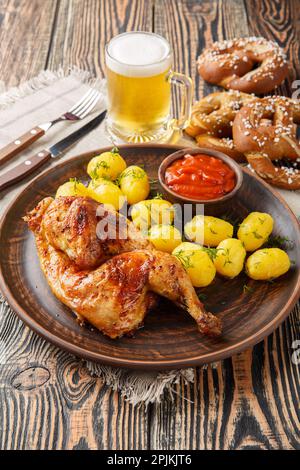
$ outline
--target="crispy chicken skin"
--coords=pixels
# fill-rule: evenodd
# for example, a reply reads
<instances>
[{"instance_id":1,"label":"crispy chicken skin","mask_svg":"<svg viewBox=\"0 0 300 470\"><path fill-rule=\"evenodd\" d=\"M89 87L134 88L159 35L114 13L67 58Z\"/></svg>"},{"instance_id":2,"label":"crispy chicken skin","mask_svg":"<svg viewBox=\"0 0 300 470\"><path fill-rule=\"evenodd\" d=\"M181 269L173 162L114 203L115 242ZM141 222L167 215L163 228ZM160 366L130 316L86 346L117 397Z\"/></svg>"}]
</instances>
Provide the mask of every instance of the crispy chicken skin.
<instances>
[{"instance_id":1,"label":"crispy chicken skin","mask_svg":"<svg viewBox=\"0 0 300 470\"><path fill-rule=\"evenodd\" d=\"M131 251L135 249L152 249L152 245L133 224L125 217L114 210L100 204L90 198L80 197L60 197L53 201L46 212L42 222L45 235L48 241L52 246L65 252L69 257L73 261L82 269L90 269L98 266L116 254ZM101 221L103 221L104 229L101 229Z\"/></svg>"},{"instance_id":2,"label":"crispy chicken skin","mask_svg":"<svg viewBox=\"0 0 300 470\"><path fill-rule=\"evenodd\" d=\"M209 335L215 336L221 333L221 321L205 310L198 298L187 274L178 260L171 255L157 250L139 234L137 239L130 238L123 240L100 240L96 235L96 223L95 214L98 204L88 198L74 197L62 197L55 200L48 198L42 200L35 209L24 218L35 236L40 263L45 276L54 294L80 318L86 320L112 339L134 331L141 325L147 312L156 302L157 294L167 298L185 309L197 322L200 332Z\"/></svg>"}]
</instances>

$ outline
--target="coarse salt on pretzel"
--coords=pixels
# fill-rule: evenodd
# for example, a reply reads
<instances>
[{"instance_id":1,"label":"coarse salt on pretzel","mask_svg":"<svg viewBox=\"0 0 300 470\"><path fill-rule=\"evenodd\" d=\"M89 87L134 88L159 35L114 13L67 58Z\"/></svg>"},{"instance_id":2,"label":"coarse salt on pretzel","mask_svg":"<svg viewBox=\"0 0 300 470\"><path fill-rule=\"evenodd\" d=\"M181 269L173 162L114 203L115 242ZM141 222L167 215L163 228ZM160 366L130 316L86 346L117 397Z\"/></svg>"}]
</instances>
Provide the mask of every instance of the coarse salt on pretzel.
<instances>
[{"instance_id":1,"label":"coarse salt on pretzel","mask_svg":"<svg viewBox=\"0 0 300 470\"><path fill-rule=\"evenodd\" d=\"M232 138L226 137L221 138L215 137L207 134L203 134L196 137L196 140L199 147L204 148L215 150L223 153L231 158L237 162L240 163L246 162L246 159L244 155L236 149Z\"/></svg>"},{"instance_id":2,"label":"coarse salt on pretzel","mask_svg":"<svg viewBox=\"0 0 300 470\"><path fill-rule=\"evenodd\" d=\"M249 37L215 42L211 47L206 49L198 58L198 70L201 76L208 82L222 86L228 89L240 90L246 93L251 93L262 94L271 91L285 79L288 73L288 66L284 51L274 42L261 37Z\"/></svg>"},{"instance_id":3,"label":"coarse salt on pretzel","mask_svg":"<svg viewBox=\"0 0 300 470\"><path fill-rule=\"evenodd\" d=\"M300 123L300 101L280 96L274 96L255 100L255 101L244 106L236 115L233 125L233 138L237 149L245 155L252 168L257 174L270 183L281 188L292 189L300 189L300 173L298 167L298 162L300 162L300 145L296 135L297 127L296 125ZM291 160L291 165L278 167L274 165L273 161L275 160L280 162L283 158Z\"/></svg>"},{"instance_id":4,"label":"coarse salt on pretzel","mask_svg":"<svg viewBox=\"0 0 300 470\"><path fill-rule=\"evenodd\" d=\"M237 112L243 105L252 101L255 98L251 95L232 90L227 92L216 92L209 95L194 104L193 106L190 124L186 129L186 133L195 138L200 147L211 148L224 153L239 162L245 161L243 154L236 149L232 137L232 126L234 118Z\"/></svg>"},{"instance_id":5,"label":"coarse salt on pretzel","mask_svg":"<svg viewBox=\"0 0 300 470\"><path fill-rule=\"evenodd\" d=\"M247 158L251 166L255 173L263 179L270 184L280 188L292 190L300 190L300 173L299 168L291 167L279 167L275 166L271 160L267 157L261 154L252 153L247 156ZM297 166L296 162L294 165ZM299 160L300 163L300 157Z\"/></svg>"}]
</instances>

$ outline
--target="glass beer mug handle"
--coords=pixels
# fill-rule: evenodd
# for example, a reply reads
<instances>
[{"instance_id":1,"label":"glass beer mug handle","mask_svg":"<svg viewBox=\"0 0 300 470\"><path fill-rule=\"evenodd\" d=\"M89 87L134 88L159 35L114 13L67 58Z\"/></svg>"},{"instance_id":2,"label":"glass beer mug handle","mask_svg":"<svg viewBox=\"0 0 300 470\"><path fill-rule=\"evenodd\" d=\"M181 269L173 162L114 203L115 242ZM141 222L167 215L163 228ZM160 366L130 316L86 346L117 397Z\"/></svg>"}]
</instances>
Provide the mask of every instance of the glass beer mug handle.
<instances>
[{"instance_id":1,"label":"glass beer mug handle","mask_svg":"<svg viewBox=\"0 0 300 470\"><path fill-rule=\"evenodd\" d=\"M191 114L192 104L193 88L193 84L192 79L185 75L176 72L170 71L166 79L173 85L178 85L184 90L183 95L181 98L181 116L177 119L172 119L170 124L175 131L181 130L188 126Z\"/></svg>"}]
</instances>

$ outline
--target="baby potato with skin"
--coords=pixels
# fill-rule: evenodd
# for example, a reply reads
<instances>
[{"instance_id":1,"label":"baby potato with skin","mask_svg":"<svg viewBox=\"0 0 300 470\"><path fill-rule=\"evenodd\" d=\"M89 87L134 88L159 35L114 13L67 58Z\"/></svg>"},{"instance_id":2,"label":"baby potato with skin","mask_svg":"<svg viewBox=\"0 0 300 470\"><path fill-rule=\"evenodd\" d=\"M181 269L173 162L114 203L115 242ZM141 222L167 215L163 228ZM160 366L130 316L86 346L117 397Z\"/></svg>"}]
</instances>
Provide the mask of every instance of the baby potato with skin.
<instances>
[{"instance_id":1,"label":"baby potato with skin","mask_svg":"<svg viewBox=\"0 0 300 470\"><path fill-rule=\"evenodd\" d=\"M148 233L148 237L155 247L158 250L170 253L179 245L180 245L182 240L181 235L178 229L173 226L169 225L153 225L150 229Z\"/></svg>"},{"instance_id":2,"label":"baby potato with skin","mask_svg":"<svg viewBox=\"0 0 300 470\"><path fill-rule=\"evenodd\" d=\"M273 219L270 215L266 213L256 212L252 212L246 217L240 225L237 236L244 244L246 251L254 251L260 248L268 239L273 229Z\"/></svg>"},{"instance_id":3,"label":"baby potato with skin","mask_svg":"<svg viewBox=\"0 0 300 470\"><path fill-rule=\"evenodd\" d=\"M204 245L212 247L216 247L223 240L232 237L233 233L233 226L228 222L219 218L213 217L212 216L196 215L191 221L186 224L184 229L186 237L191 240Z\"/></svg>"},{"instance_id":4,"label":"baby potato with skin","mask_svg":"<svg viewBox=\"0 0 300 470\"><path fill-rule=\"evenodd\" d=\"M115 147L109 152L104 152L99 155L92 158L88 164L87 168L87 172L92 179L103 178L114 180L118 177L121 172L126 169L126 163L119 153L119 150Z\"/></svg>"},{"instance_id":5,"label":"baby potato with skin","mask_svg":"<svg viewBox=\"0 0 300 470\"><path fill-rule=\"evenodd\" d=\"M174 218L174 209L172 205L169 201L161 199L157 199L153 199L145 200L138 202L131 207L131 216L132 220L136 227L142 230L147 230L151 224L157 224L172 225Z\"/></svg>"},{"instance_id":6,"label":"baby potato with skin","mask_svg":"<svg viewBox=\"0 0 300 470\"><path fill-rule=\"evenodd\" d=\"M148 197L150 190L150 186L148 177L146 172L141 168L135 165L133 165L128 167L120 174L119 179L120 188L122 192L127 198L128 204L132 205L144 200Z\"/></svg>"},{"instance_id":7,"label":"baby potato with skin","mask_svg":"<svg viewBox=\"0 0 300 470\"><path fill-rule=\"evenodd\" d=\"M98 178L97 180L92 180L89 184L88 189L87 187L89 197L90 197L100 203L111 205L117 210L121 209L125 202L126 198L122 193L119 187L112 182L106 179L102 178Z\"/></svg>"},{"instance_id":8,"label":"baby potato with skin","mask_svg":"<svg viewBox=\"0 0 300 470\"><path fill-rule=\"evenodd\" d=\"M214 264L218 273L223 276L230 278L234 278L239 275L243 268L246 255L246 251L241 241L237 239L233 238L222 240L217 247L216 255L214 259Z\"/></svg>"},{"instance_id":9,"label":"baby potato with skin","mask_svg":"<svg viewBox=\"0 0 300 470\"><path fill-rule=\"evenodd\" d=\"M210 257L206 251L199 245L192 243L184 242L174 249L172 253L179 260L188 274L194 287L205 287L209 285L214 280L216 273L216 269Z\"/></svg>"},{"instance_id":10,"label":"baby potato with skin","mask_svg":"<svg viewBox=\"0 0 300 470\"><path fill-rule=\"evenodd\" d=\"M182 242L173 252L172 254L175 255L179 252L184 251L190 251L201 250L204 248L200 245L195 243L189 242Z\"/></svg>"},{"instance_id":11,"label":"baby potato with skin","mask_svg":"<svg viewBox=\"0 0 300 470\"><path fill-rule=\"evenodd\" d=\"M57 190L55 198L56 197L57 198L61 196L89 196L89 192L87 188L80 182L75 179L73 179L61 185Z\"/></svg>"},{"instance_id":12,"label":"baby potato with skin","mask_svg":"<svg viewBox=\"0 0 300 470\"><path fill-rule=\"evenodd\" d=\"M261 249L251 254L247 260L246 265L246 272L249 277L255 280L269 280L274 279L284 274L289 270L291 265L290 260L286 252L281 249L277 248L267 248L265 249Z\"/></svg>"}]
</instances>

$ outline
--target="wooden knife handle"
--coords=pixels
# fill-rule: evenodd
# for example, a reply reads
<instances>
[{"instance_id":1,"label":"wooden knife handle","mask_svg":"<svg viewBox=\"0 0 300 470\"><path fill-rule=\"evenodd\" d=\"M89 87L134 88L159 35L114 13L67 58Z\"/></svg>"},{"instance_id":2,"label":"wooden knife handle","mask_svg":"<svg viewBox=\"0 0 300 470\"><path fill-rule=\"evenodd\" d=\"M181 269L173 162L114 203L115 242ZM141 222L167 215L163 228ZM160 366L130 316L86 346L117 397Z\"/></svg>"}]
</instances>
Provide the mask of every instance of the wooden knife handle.
<instances>
[{"instance_id":1,"label":"wooden knife handle","mask_svg":"<svg viewBox=\"0 0 300 470\"><path fill-rule=\"evenodd\" d=\"M37 126L7 145L0 150L0 165L7 161L21 151L28 147L37 140L45 134L44 130Z\"/></svg>"},{"instance_id":2,"label":"wooden knife handle","mask_svg":"<svg viewBox=\"0 0 300 470\"><path fill-rule=\"evenodd\" d=\"M44 149L13 168L9 170L0 176L0 191L7 187L12 185L21 180L26 176L34 172L38 168L47 162L51 157L51 153L47 150Z\"/></svg>"}]
</instances>

